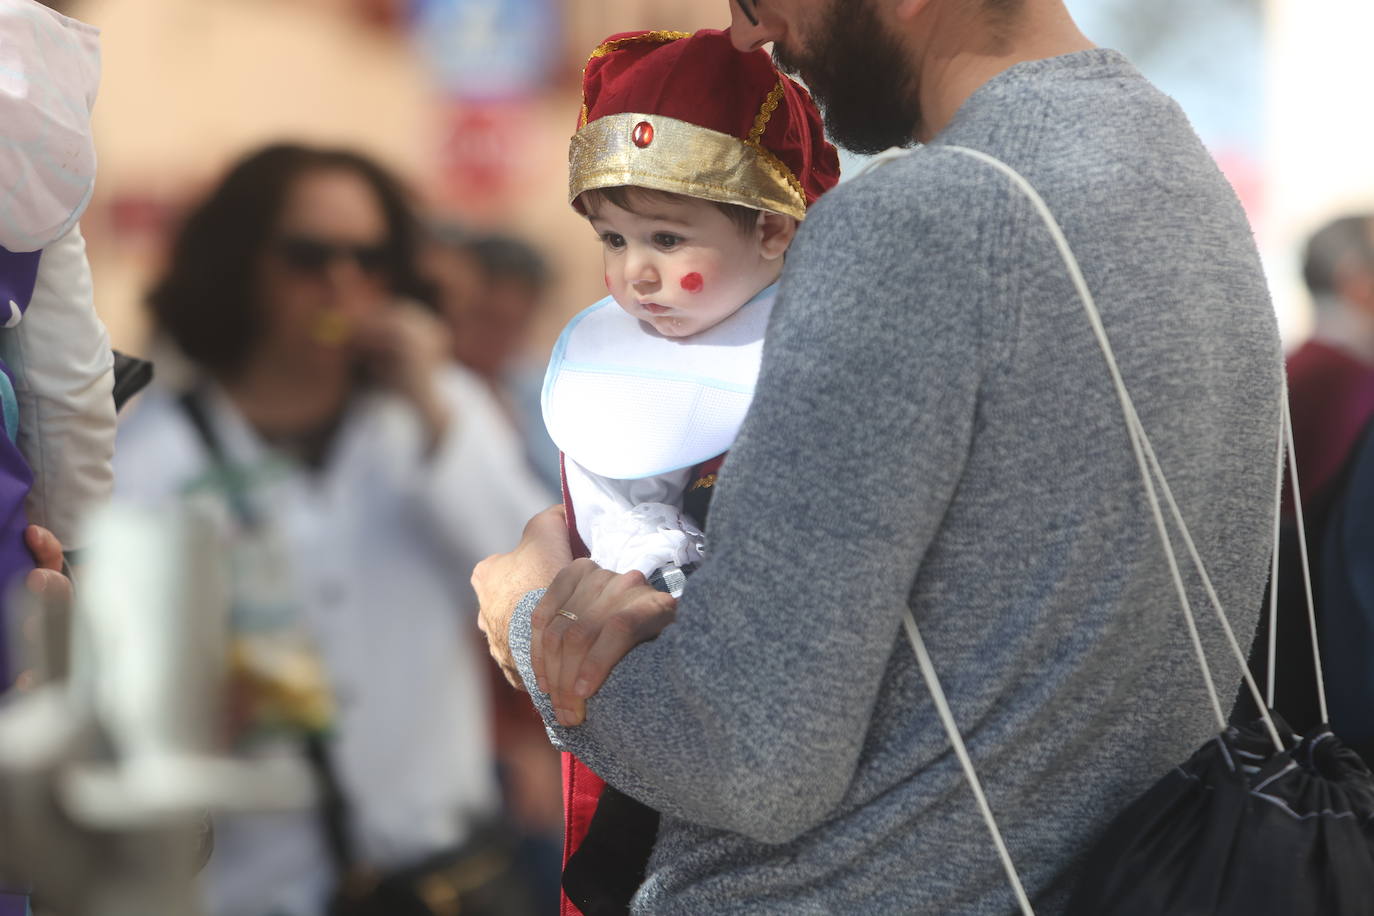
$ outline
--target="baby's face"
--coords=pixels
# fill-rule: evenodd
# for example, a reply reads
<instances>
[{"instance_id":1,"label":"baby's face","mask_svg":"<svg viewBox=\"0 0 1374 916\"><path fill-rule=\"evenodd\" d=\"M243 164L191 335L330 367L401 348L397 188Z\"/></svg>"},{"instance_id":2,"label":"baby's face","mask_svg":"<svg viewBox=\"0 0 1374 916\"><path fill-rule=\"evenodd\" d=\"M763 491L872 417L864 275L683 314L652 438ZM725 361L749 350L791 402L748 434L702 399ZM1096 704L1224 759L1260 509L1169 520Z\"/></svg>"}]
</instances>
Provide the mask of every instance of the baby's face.
<instances>
[{"instance_id":1,"label":"baby's face","mask_svg":"<svg viewBox=\"0 0 1374 916\"><path fill-rule=\"evenodd\" d=\"M633 212L601 199L589 219L603 245L606 286L619 305L629 314L645 322L664 336L680 338L693 336L725 320L778 277L783 259L764 242L764 229L757 227L747 233L712 203L692 198L647 200Z\"/></svg>"}]
</instances>

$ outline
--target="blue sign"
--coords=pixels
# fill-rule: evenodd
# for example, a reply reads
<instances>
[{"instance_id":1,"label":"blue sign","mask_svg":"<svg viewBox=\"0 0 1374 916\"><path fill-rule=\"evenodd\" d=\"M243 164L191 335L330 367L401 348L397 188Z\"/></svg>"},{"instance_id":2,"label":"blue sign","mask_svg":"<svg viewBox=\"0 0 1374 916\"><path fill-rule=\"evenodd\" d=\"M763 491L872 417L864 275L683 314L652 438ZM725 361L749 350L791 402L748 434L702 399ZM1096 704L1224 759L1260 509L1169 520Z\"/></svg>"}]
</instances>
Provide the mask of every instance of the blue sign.
<instances>
[{"instance_id":1,"label":"blue sign","mask_svg":"<svg viewBox=\"0 0 1374 916\"><path fill-rule=\"evenodd\" d=\"M417 44L446 94L474 100L497 99L528 95L542 90L560 62L562 51L562 27L555 0L413 0L413 23Z\"/></svg>"}]
</instances>

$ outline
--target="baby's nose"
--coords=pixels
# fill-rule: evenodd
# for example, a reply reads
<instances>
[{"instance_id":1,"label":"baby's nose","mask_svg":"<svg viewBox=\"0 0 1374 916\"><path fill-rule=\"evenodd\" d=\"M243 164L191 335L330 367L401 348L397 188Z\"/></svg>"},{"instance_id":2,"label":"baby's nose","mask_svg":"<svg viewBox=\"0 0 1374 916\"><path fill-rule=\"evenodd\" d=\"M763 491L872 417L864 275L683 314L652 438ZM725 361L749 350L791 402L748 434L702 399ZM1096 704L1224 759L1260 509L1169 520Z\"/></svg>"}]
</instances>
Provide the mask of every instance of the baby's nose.
<instances>
[{"instance_id":1,"label":"baby's nose","mask_svg":"<svg viewBox=\"0 0 1374 916\"><path fill-rule=\"evenodd\" d=\"M652 291L658 288L660 282L657 272L651 268L646 268L637 272L631 281L631 286L638 292L647 292Z\"/></svg>"}]
</instances>

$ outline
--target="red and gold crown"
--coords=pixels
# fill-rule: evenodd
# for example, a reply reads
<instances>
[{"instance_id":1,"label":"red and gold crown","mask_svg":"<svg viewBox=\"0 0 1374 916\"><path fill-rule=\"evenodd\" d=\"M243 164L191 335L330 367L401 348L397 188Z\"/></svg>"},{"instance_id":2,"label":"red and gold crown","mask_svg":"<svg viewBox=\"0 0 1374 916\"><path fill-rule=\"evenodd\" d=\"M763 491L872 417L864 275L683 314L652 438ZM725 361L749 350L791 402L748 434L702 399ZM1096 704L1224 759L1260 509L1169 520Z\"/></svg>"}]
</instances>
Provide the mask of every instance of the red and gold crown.
<instances>
[{"instance_id":1,"label":"red and gold crown","mask_svg":"<svg viewBox=\"0 0 1374 916\"><path fill-rule=\"evenodd\" d=\"M618 186L637 186L780 213L802 220L810 203L839 181L838 154L824 136L820 113L804 88L778 71L766 51L736 51L725 31L703 30L695 33L648 31L615 34L593 51L584 72L582 113L570 147L570 202L587 190Z\"/></svg>"}]
</instances>

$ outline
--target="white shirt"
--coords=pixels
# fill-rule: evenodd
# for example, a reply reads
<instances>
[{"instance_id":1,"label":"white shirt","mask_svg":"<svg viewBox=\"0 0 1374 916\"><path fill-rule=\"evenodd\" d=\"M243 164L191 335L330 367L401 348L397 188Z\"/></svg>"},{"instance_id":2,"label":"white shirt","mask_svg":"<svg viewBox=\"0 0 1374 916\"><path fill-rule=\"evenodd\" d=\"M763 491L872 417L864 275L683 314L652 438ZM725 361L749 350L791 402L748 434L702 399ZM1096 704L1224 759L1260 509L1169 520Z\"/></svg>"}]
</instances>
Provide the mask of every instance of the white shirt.
<instances>
[{"instance_id":1,"label":"white shirt","mask_svg":"<svg viewBox=\"0 0 1374 916\"><path fill-rule=\"evenodd\" d=\"M25 503L29 522L48 527L68 550L82 547L83 521L109 499L112 485L112 459L116 432L113 396L113 358L107 331L94 309L91 273L79 227L75 226L42 251L33 296L21 322L0 330L0 358L12 372L19 411L17 444L35 479Z\"/></svg>"},{"instance_id":2,"label":"white shirt","mask_svg":"<svg viewBox=\"0 0 1374 916\"><path fill-rule=\"evenodd\" d=\"M256 505L269 509L283 539L293 548L294 575L307 622L313 630L339 706L334 760L354 811L354 829L365 861L383 868L405 864L462 840L473 818L493 812L496 800L482 652L468 578L477 559L515 546L527 518L552 502L528 471L518 442L481 380L457 368L445 371L441 386L453 414L452 429L429 461L423 457L424 437L418 417L397 397L378 392L360 395L343 421L325 468L314 474L298 467L270 485ZM332 869L315 811L216 819L217 851L206 871L209 911L220 916L317 916L332 882ZM205 451L175 396L155 390L126 421L118 438L116 498L153 503L169 499L209 467ZM233 462L259 467L270 453L222 393L207 399L212 424Z\"/></svg>"}]
</instances>

